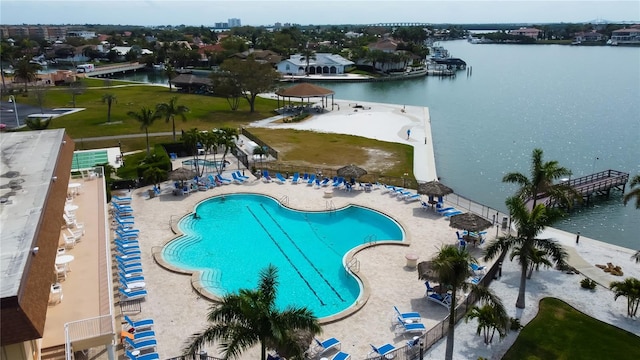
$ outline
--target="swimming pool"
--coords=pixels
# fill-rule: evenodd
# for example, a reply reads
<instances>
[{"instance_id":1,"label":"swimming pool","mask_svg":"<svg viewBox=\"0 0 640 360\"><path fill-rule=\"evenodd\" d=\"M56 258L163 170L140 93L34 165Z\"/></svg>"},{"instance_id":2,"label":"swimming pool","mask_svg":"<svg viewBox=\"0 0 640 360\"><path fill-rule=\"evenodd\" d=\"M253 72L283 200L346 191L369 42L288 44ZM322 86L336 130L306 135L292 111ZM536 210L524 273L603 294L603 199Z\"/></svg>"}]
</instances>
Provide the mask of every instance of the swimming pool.
<instances>
[{"instance_id":1,"label":"swimming pool","mask_svg":"<svg viewBox=\"0 0 640 360\"><path fill-rule=\"evenodd\" d=\"M217 168L222 167L223 167L223 161L216 161L201 159L197 159L197 163L199 166L210 167L217 169ZM181 161L183 165L194 166L195 166L196 162L196 159L188 159L188 160Z\"/></svg>"},{"instance_id":2,"label":"swimming pool","mask_svg":"<svg viewBox=\"0 0 640 360\"><path fill-rule=\"evenodd\" d=\"M324 212L307 212L292 210L281 205L271 197L253 194L234 194L214 197L199 203L196 207L199 220L190 215L179 220L178 226L184 235L166 244L162 251L163 259L172 266L190 271L201 271L201 281L208 291L219 296L245 288L255 289L259 272L271 263L278 267L279 281L277 306L282 309L289 305L306 306L320 319L343 311L355 304L362 290L360 282L352 275L346 271L342 263L344 255L353 248L368 242L384 240L403 241L405 233L398 223L382 213L358 206L349 206L339 210Z\"/></svg>"}]
</instances>

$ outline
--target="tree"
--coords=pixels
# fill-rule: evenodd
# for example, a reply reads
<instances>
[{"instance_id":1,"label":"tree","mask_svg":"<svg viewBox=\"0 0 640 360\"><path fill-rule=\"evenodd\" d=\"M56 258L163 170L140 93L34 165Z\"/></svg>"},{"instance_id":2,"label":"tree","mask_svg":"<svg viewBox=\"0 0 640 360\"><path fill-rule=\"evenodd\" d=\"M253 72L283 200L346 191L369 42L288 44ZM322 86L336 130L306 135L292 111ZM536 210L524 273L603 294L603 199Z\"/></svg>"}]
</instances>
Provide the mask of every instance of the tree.
<instances>
[{"instance_id":1,"label":"tree","mask_svg":"<svg viewBox=\"0 0 640 360\"><path fill-rule=\"evenodd\" d=\"M250 106L250 112L255 112L255 100L258 94L273 91L277 81L280 77L279 73L269 64L257 62L251 55L247 60L242 60L235 58L229 59L222 63L221 70L227 72L234 79L240 90L242 95L248 102Z\"/></svg>"},{"instance_id":2,"label":"tree","mask_svg":"<svg viewBox=\"0 0 640 360\"><path fill-rule=\"evenodd\" d=\"M42 85L37 85L35 86L34 86L32 90L33 90L31 95L34 97L40 109L40 113L43 114L44 112L44 108L46 96L48 92L48 88Z\"/></svg>"},{"instance_id":3,"label":"tree","mask_svg":"<svg viewBox=\"0 0 640 360\"><path fill-rule=\"evenodd\" d=\"M176 142L175 117L178 116L184 121L186 121L186 117L185 114L189 112L189 108L184 105L177 105L178 97L173 96L168 103L161 103L156 106L157 112L163 117L167 123L171 121L172 123L173 141Z\"/></svg>"},{"instance_id":4,"label":"tree","mask_svg":"<svg viewBox=\"0 0 640 360\"><path fill-rule=\"evenodd\" d=\"M534 248L530 254L528 271L527 274L527 279L531 279L534 270L539 271L540 265L544 266L548 268L554 266L551 262L547 257L548 255L546 251L540 249ZM519 258L520 254L523 253L518 246L511 252L510 261L517 257Z\"/></svg>"},{"instance_id":5,"label":"tree","mask_svg":"<svg viewBox=\"0 0 640 360\"><path fill-rule=\"evenodd\" d=\"M38 71L42 69L41 65L35 63L31 63L28 57L24 57L18 61L14 69L14 77L21 80L24 84L25 93L28 92L28 83L35 81L37 78Z\"/></svg>"},{"instance_id":6,"label":"tree","mask_svg":"<svg viewBox=\"0 0 640 360\"><path fill-rule=\"evenodd\" d=\"M69 88L68 90L72 97L72 105L75 109L76 105L76 97L83 94L86 91L87 87L85 82L81 80L78 80L71 83L70 82Z\"/></svg>"},{"instance_id":7,"label":"tree","mask_svg":"<svg viewBox=\"0 0 640 360\"><path fill-rule=\"evenodd\" d=\"M304 60L306 63L305 71L305 75L309 75L309 65L311 60L316 60L316 55L315 51L314 51L308 47L308 43L306 47L301 51L301 60Z\"/></svg>"},{"instance_id":8,"label":"tree","mask_svg":"<svg viewBox=\"0 0 640 360\"><path fill-rule=\"evenodd\" d=\"M212 88L214 89L214 93L218 96L226 98L230 106L231 110L236 111L239 107L239 100L242 95L242 90L239 85L235 80L229 73L223 72L212 72L210 78L212 81Z\"/></svg>"},{"instance_id":9,"label":"tree","mask_svg":"<svg viewBox=\"0 0 640 360\"><path fill-rule=\"evenodd\" d=\"M203 141L204 133L195 128L189 130L184 132L181 138L186 148L193 154L194 158L194 164L197 177L198 176L202 176L204 172L204 166L200 165L198 150L198 148L202 146Z\"/></svg>"},{"instance_id":10,"label":"tree","mask_svg":"<svg viewBox=\"0 0 640 360\"><path fill-rule=\"evenodd\" d=\"M453 245L444 245L433 259L433 267L441 284L451 291L451 299L447 340L445 359L450 360L453 358L454 339L456 299L458 289L466 289L468 285L467 280L472 274L470 263L477 263L476 259L472 257L468 251Z\"/></svg>"},{"instance_id":11,"label":"tree","mask_svg":"<svg viewBox=\"0 0 640 360\"><path fill-rule=\"evenodd\" d=\"M143 172L143 177L146 183L149 184L159 185L159 183L167 179L167 172L157 167L150 167Z\"/></svg>"},{"instance_id":12,"label":"tree","mask_svg":"<svg viewBox=\"0 0 640 360\"><path fill-rule=\"evenodd\" d=\"M111 112L112 104L117 103L117 98L115 94L111 93L104 93L102 97L102 102L107 104L108 108L107 118L107 122L111 122Z\"/></svg>"},{"instance_id":13,"label":"tree","mask_svg":"<svg viewBox=\"0 0 640 360\"><path fill-rule=\"evenodd\" d=\"M640 174L634 176L631 180L630 185L630 189L631 189L628 193L624 195L623 200L624 205L626 206L628 202L633 200L635 197L635 205L636 209L640 209Z\"/></svg>"},{"instance_id":14,"label":"tree","mask_svg":"<svg viewBox=\"0 0 640 360\"><path fill-rule=\"evenodd\" d=\"M554 181L571 175L572 173L569 169L559 166L558 161L553 161L543 162L543 151L537 148L533 150L531 166L530 179L521 173L516 172L506 174L503 178L502 182L519 184L520 188L517 192L517 196L521 197L525 201L532 199L533 203L532 208L536 206L538 199L543 196L549 196L551 200L555 200L568 207L573 206L573 200L581 198L574 189L569 186L558 184L554 184Z\"/></svg>"},{"instance_id":15,"label":"tree","mask_svg":"<svg viewBox=\"0 0 640 360\"><path fill-rule=\"evenodd\" d=\"M175 77L177 73L175 69L171 64L165 62L164 67L164 73L168 80L169 86L169 90L171 93L172 89L172 84L171 80Z\"/></svg>"},{"instance_id":16,"label":"tree","mask_svg":"<svg viewBox=\"0 0 640 360\"><path fill-rule=\"evenodd\" d=\"M465 316L465 321L476 318L478 321L477 335L484 335L484 341L487 345L491 343L497 330L501 339L505 337L508 331L509 318L502 302L496 294L490 288L480 285L472 285L472 292L478 296L481 306L473 306Z\"/></svg>"},{"instance_id":17,"label":"tree","mask_svg":"<svg viewBox=\"0 0 640 360\"><path fill-rule=\"evenodd\" d=\"M629 317L635 317L637 314L638 308L640 304L640 280L633 278L627 278L623 281L613 282L610 283L610 289L614 291L614 300L617 300L618 297L623 296L627 298L627 312Z\"/></svg>"},{"instance_id":18,"label":"tree","mask_svg":"<svg viewBox=\"0 0 640 360\"><path fill-rule=\"evenodd\" d=\"M47 129L51 122L53 118L54 117L48 116L45 117L27 117L25 121L26 124L29 129L34 130L43 130Z\"/></svg>"},{"instance_id":19,"label":"tree","mask_svg":"<svg viewBox=\"0 0 640 360\"><path fill-rule=\"evenodd\" d=\"M133 118L140 123L141 126L140 129L145 131L146 139L146 145L147 157L150 156L150 149L148 133L148 128L152 125L155 120L160 118L160 114L146 107L142 107L139 112L131 111L128 112L127 115Z\"/></svg>"},{"instance_id":20,"label":"tree","mask_svg":"<svg viewBox=\"0 0 640 360\"><path fill-rule=\"evenodd\" d=\"M538 234L545 228L561 217L564 213L554 208L548 208L541 204L537 204L530 212L522 198L515 196L507 199L506 204L512 215L516 224L517 236L509 235L505 237L500 237L487 244L484 253L484 260L487 261L510 249L518 248L518 260L521 267L521 273L518 297L516 303L516 308L524 308L527 273L532 259L536 250L541 250L551 258L553 263L560 266L564 265L568 254L559 243L550 239L537 239Z\"/></svg>"},{"instance_id":21,"label":"tree","mask_svg":"<svg viewBox=\"0 0 640 360\"><path fill-rule=\"evenodd\" d=\"M183 356L194 356L205 344L220 341L224 359L238 358L244 351L257 344L261 346L261 359L265 360L267 348L287 347L292 346L295 339L293 335L296 331L307 330L314 334L320 333L321 329L317 320L310 310L304 307L288 307L284 310L277 309L275 303L278 283L277 278L277 267L270 265L260 272L260 278L257 289L241 289L237 292L225 295L220 303L211 306L207 319L211 324L201 332L192 335L183 351Z\"/></svg>"},{"instance_id":22,"label":"tree","mask_svg":"<svg viewBox=\"0 0 640 360\"><path fill-rule=\"evenodd\" d=\"M226 156L231 148L235 146L235 142L239 137L237 129L233 128L222 128L217 130L218 134L218 146L223 146L223 151L222 162L224 163ZM223 168L219 168L219 172L221 172Z\"/></svg>"}]
</instances>

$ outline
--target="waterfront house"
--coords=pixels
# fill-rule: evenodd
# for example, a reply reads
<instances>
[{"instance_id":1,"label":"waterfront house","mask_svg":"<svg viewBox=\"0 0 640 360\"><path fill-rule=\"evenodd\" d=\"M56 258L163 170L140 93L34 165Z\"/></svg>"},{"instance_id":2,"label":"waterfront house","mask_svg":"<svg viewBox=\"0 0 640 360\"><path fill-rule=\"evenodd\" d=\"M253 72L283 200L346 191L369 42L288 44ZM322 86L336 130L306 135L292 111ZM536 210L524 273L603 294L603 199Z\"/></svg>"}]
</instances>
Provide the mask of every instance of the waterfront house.
<instances>
[{"instance_id":1,"label":"waterfront house","mask_svg":"<svg viewBox=\"0 0 640 360\"><path fill-rule=\"evenodd\" d=\"M612 43L619 45L640 45L640 25L634 25L634 26L613 31L610 39Z\"/></svg>"},{"instance_id":2,"label":"waterfront house","mask_svg":"<svg viewBox=\"0 0 640 360\"><path fill-rule=\"evenodd\" d=\"M605 39L604 35L594 31L590 31L592 32L581 32L574 34L574 41L577 42L597 42L604 41Z\"/></svg>"},{"instance_id":3,"label":"waterfront house","mask_svg":"<svg viewBox=\"0 0 640 360\"><path fill-rule=\"evenodd\" d=\"M307 65L307 60L303 55L299 54L292 55L289 59L282 60L277 64L276 69L279 73L287 75L296 75L298 76L307 74L343 74L355 63L337 54L323 53L315 53L314 56L309 59L309 67L308 72L304 71Z\"/></svg>"},{"instance_id":4,"label":"waterfront house","mask_svg":"<svg viewBox=\"0 0 640 360\"><path fill-rule=\"evenodd\" d=\"M509 33L512 35L520 35L529 37L535 39L537 39L539 35L541 32L541 30L534 28L523 28L525 27L514 30L511 30Z\"/></svg>"}]
</instances>

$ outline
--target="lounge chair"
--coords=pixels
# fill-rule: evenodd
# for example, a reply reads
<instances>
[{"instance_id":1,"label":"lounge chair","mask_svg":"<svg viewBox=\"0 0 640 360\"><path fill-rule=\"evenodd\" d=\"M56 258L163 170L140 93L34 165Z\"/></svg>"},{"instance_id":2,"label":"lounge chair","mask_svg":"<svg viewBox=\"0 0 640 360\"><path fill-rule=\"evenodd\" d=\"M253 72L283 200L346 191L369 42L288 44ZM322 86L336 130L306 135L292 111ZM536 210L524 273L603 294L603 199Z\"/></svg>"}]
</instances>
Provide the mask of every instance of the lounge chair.
<instances>
[{"instance_id":1,"label":"lounge chair","mask_svg":"<svg viewBox=\"0 0 640 360\"><path fill-rule=\"evenodd\" d=\"M417 333L415 332L423 333L427 330L424 324L423 323L415 322L408 322L399 317L398 318L399 324L401 325L404 333Z\"/></svg>"},{"instance_id":2,"label":"lounge chair","mask_svg":"<svg viewBox=\"0 0 640 360\"><path fill-rule=\"evenodd\" d=\"M346 360L350 359L351 355L346 353L339 351L341 352L336 353L330 360Z\"/></svg>"},{"instance_id":3,"label":"lounge chair","mask_svg":"<svg viewBox=\"0 0 640 360\"><path fill-rule=\"evenodd\" d=\"M75 247L76 242L76 238L74 236L70 236L65 233L61 234L63 235L65 246L66 249L70 249Z\"/></svg>"},{"instance_id":4,"label":"lounge chair","mask_svg":"<svg viewBox=\"0 0 640 360\"><path fill-rule=\"evenodd\" d=\"M413 312L401 313L398 308L395 306L393 307L396 313L398 318L402 321L410 320L418 322L422 321L421 320L421 315L417 312Z\"/></svg>"},{"instance_id":5,"label":"lounge chair","mask_svg":"<svg viewBox=\"0 0 640 360\"><path fill-rule=\"evenodd\" d=\"M268 173L268 171L266 170L264 170L262 176L263 181L266 182L272 182L273 180Z\"/></svg>"},{"instance_id":6,"label":"lounge chair","mask_svg":"<svg viewBox=\"0 0 640 360\"><path fill-rule=\"evenodd\" d=\"M409 202L418 201L421 199L421 195L419 194L414 194L412 193L402 198L406 201L404 202Z\"/></svg>"},{"instance_id":7,"label":"lounge chair","mask_svg":"<svg viewBox=\"0 0 640 360\"><path fill-rule=\"evenodd\" d=\"M480 282L482 278L482 276L471 276L465 281L468 283L478 285Z\"/></svg>"},{"instance_id":8,"label":"lounge chair","mask_svg":"<svg viewBox=\"0 0 640 360\"><path fill-rule=\"evenodd\" d=\"M140 282L144 282L145 280L144 276L141 275L143 274L135 274L137 275L131 274L126 274L120 271L118 271L118 276L120 280L121 284L133 283Z\"/></svg>"},{"instance_id":9,"label":"lounge chair","mask_svg":"<svg viewBox=\"0 0 640 360\"><path fill-rule=\"evenodd\" d=\"M320 183L319 185L322 187L324 187L328 186L330 181L332 181L329 178L325 177Z\"/></svg>"},{"instance_id":10,"label":"lounge chair","mask_svg":"<svg viewBox=\"0 0 640 360\"><path fill-rule=\"evenodd\" d=\"M119 271L120 272L121 272L127 276L139 276L143 275L143 271L142 266L141 264L136 264L129 266L128 266L121 264L117 264Z\"/></svg>"},{"instance_id":11,"label":"lounge chair","mask_svg":"<svg viewBox=\"0 0 640 360\"><path fill-rule=\"evenodd\" d=\"M155 332L151 330L147 330L145 331L138 331L134 332L133 342L139 342L145 340L155 339Z\"/></svg>"},{"instance_id":12,"label":"lounge chair","mask_svg":"<svg viewBox=\"0 0 640 360\"><path fill-rule=\"evenodd\" d=\"M134 355L131 351L125 349L125 354L129 359L130 360L158 360L160 359L159 354L155 352L151 353L142 354L138 355Z\"/></svg>"},{"instance_id":13,"label":"lounge chair","mask_svg":"<svg viewBox=\"0 0 640 360\"><path fill-rule=\"evenodd\" d=\"M455 208L453 207L439 207L441 208L436 207L436 211L441 214L448 211L455 210Z\"/></svg>"},{"instance_id":14,"label":"lounge chair","mask_svg":"<svg viewBox=\"0 0 640 360\"><path fill-rule=\"evenodd\" d=\"M471 270L472 270L475 275L484 275L485 273L486 268L485 266L481 266L477 264L473 263L470 263Z\"/></svg>"},{"instance_id":15,"label":"lounge chair","mask_svg":"<svg viewBox=\"0 0 640 360\"><path fill-rule=\"evenodd\" d=\"M243 178L238 177L238 176L235 172L233 173L232 174L233 182L240 184L244 183L245 179Z\"/></svg>"},{"instance_id":16,"label":"lounge chair","mask_svg":"<svg viewBox=\"0 0 640 360\"><path fill-rule=\"evenodd\" d=\"M311 174L307 181L307 186L311 186L315 183L316 179L316 175L315 174Z\"/></svg>"},{"instance_id":17,"label":"lounge chair","mask_svg":"<svg viewBox=\"0 0 640 360\"><path fill-rule=\"evenodd\" d=\"M427 296L432 293L434 293L436 292L436 288L432 287L429 282L430 281L425 281L426 290L426 294L425 295Z\"/></svg>"},{"instance_id":18,"label":"lounge chair","mask_svg":"<svg viewBox=\"0 0 640 360\"><path fill-rule=\"evenodd\" d=\"M405 190L407 189L400 188L390 195L395 196L399 199L403 199L403 198L412 194L411 191Z\"/></svg>"},{"instance_id":19,"label":"lounge chair","mask_svg":"<svg viewBox=\"0 0 640 360\"><path fill-rule=\"evenodd\" d=\"M276 180L281 184L287 183L286 182L286 180L280 173L276 173Z\"/></svg>"},{"instance_id":20,"label":"lounge chair","mask_svg":"<svg viewBox=\"0 0 640 360\"><path fill-rule=\"evenodd\" d=\"M332 185L334 188L339 187L344 183L344 179L343 177L339 177L335 179Z\"/></svg>"},{"instance_id":21,"label":"lounge chair","mask_svg":"<svg viewBox=\"0 0 640 360\"><path fill-rule=\"evenodd\" d=\"M341 348L341 342L337 339L334 336L323 341L318 340L320 339L314 338L316 344L320 349L319 354L321 354L329 350L334 348L338 350L342 349Z\"/></svg>"},{"instance_id":22,"label":"lounge chair","mask_svg":"<svg viewBox=\"0 0 640 360\"><path fill-rule=\"evenodd\" d=\"M132 247L132 246L125 248L119 245L116 245L115 249L118 254L118 255L122 256L126 255L128 256L135 255L140 256L141 254L141 249L138 247Z\"/></svg>"},{"instance_id":23,"label":"lounge chair","mask_svg":"<svg viewBox=\"0 0 640 360\"><path fill-rule=\"evenodd\" d=\"M135 329L136 333L138 331L153 329L154 321L151 319L145 319L134 321L128 316L124 314L124 318L127 323L129 327Z\"/></svg>"},{"instance_id":24,"label":"lounge chair","mask_svg":"<svg viewBox=\"0 0 640 360\"><path fill-rule=\"evenodd\" d=\"M440 214L448 218L455 215L462 214L463 212L459 210L455 209L452 210L446 211Z\"/></svg>"},{"instance_id":25,"label":"lounge chair","mask_svg":"<svg viewBox=\"0 0 640 360\"><path fill-rule=\"evenodd\" d=\"M116 255L115 257L117 262L121 264L126 264L131 263L140 262L141 258L139 255L121 255L123 256Z\"/></svg>"},{"instance_id":26,"label":"lounge chair","mask_svg":"<svg viewBox=\"0 0 640 360\"><path fill-rule=\"evenodd\" d=\"M224 185L229 184L233 181L232 180L227 178L222 177L220 174L217 174L215 177L216 181Z\"/></svg>"},{"instance_id":27,"label":"lounge chair","mask_svg":"<svg viewBox=\"0 0 640 360\"><path fill-rule=\"evenodd\" d=\"M151 339L139 341L135 341L127 337L124 338L125 346L130 350L136 350L141 351L151 349L155 349L157 346L157 342L155 339Z\"/></svg>"},{"instance_id":28,"label":"lounge chair","mask_svg":"<svg viewBox=\"0 0 640 360\"><path fill-rule=\"evenodd\" d=\"M371 347L374 353L376 353L381 356L384 356L392 352L397 348L391 344L387 343L379 347L377 347L372 344L370 344Z\"/></svg>"},{"instance_id":29,"label":"lounge chair","mask_svg":"<svg viewBox=\"0 0 640 360\"><path fill-rule=\"evenodd\" d=\"M427 300L434 302L449 309L451 305L451 295L449 294L442 295L434 292L435 293L432 293L427 296Z\"/></svg>"},{"instance_id":30,"label":"lounge chair","mask_svg":"<svg viewBox=\"0 0 640 360\"><path fill-rule=\"evenodd\" d=\"M427 203L423 201L421 201L421 208L426 211L427 210L431 208L431 206Z\"/></svg>"},{"instance_id":31,"label":"lounge chair","mask_svg":"<svg viewBox=\"0 0 640 360\"><path fill-rule=\"evenodd\" d=\"M249 176L246 176L242 174L242 173L238 170L234 172L238 178L245 180L248 180L249 178Z\"/></svg>"},{"instance_id":32,"label":"lounge chair","mask_svg":"<svg viewBox=\"0 0 640 360\"><path fill-rule=\"evenodd\" d=\"M119 289L120 297L120 301L123 302L141 299L145 298L147 294L147 290L132 290L121 288Z\"/></svg>"},{"instance_id":33,"label":"lounge chair","mask_svg":"<svg viewBox=\"0 0 640 360\"><path fill-rule=\"evenodd\" d=\"M120 205L127 205L131 204L132 198L130 197L124 197L113 195L112 196L112 203L116 203Z\"/></svg>"},{"instance_id":34,"label":"lounge chair","mask_svg":"<svg viewBox=\"0 0 640 360\"><path fill-rule=\"evenodd\" d=\"M291 183L294 184L298 184L300 181L300 177L298 172L295 172L293 175L292 180L291 178Z\"/></svg>"}]
</instances>

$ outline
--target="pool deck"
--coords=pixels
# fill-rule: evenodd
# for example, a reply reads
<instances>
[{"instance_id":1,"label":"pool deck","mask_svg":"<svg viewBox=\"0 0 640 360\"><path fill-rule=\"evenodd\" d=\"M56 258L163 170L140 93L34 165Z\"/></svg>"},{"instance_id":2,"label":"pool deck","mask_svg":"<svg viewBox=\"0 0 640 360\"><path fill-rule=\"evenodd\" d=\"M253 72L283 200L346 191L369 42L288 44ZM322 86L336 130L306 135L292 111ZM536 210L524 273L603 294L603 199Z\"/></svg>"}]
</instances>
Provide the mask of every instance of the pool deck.
<instances>
[{"instance_id":1,"label":"pool deck","mask_svg":"<svg viewBox=\"0 0 640 360\"><path fill-rule=\"evenodd\" d=\"M203 298L192 289L191 276L170 272L153 261L153 252L158 252L163 245L175 237L170 227L171 223L192 212L195 204L209 197L223 194L242 193L266 194L278 200L287 199L289 207L301 210L326 210L331 204L336 208L356 204L377 210L389 215L401 224L406 234L405 245L382 245L369 247L356 254L360 267L359 275L365 277L369 285L369 297L366 305L348 318L323 326L323 333L319 337L336 337L342 341L342 350L351 354L354 359L364 359L370 351L369 343L376 344L392 343L400 346L405 344L408 338L396 335L392 323L394 316L393 306L397 306L402 312L417 311L423 316L423 321L429 329L440 321L449 313L446 308L425 300L425 286L418 278L416 268L407 268L405 255L412 254L419 256L419 261L431 258L443 244L457 244L455 229L451 228L447 219L431 210L424 210L418 201L408 203L378 189L368 192L357 190L352 191L334 190L332 198L325 198L324 189L302 184L290 184L267 183L252 177L247 183L226 185L181 196L173 196L171 182L162 183L162 195L150 199L147 194L148 187L136 190L131 193L136 225L140 230L140 242L145 279L148 295L142 306L142 312L131 316L135 319L153 318L156 324L155 329L159 354L164 358L180 355L182 347L190 335L206 327L206 314L212 302ZM243 354L242 359L256 359L259 355L259 348L254 348ZM220 356L220 352L214 347L209 347L205 349L211 356ZM279 286L279 296L287 296L286 283ZM482 249L470 247L473 254L478 258ZM257 279L258 274L249 274L245 276Z\"/></svg>"}]
</instances>

